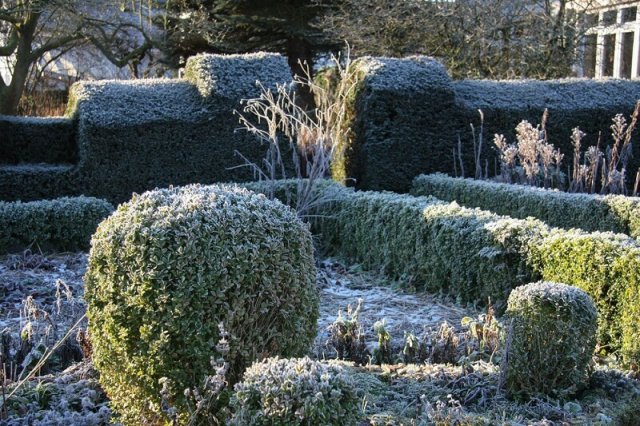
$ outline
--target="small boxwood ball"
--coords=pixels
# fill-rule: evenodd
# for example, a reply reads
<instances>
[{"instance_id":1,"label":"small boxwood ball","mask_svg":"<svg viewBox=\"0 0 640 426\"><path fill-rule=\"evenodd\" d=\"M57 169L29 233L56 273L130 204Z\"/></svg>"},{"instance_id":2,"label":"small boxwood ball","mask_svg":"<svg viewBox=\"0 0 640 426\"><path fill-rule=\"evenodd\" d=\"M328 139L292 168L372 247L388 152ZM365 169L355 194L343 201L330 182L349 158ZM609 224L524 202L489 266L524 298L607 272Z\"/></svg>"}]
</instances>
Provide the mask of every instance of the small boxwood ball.
<instances>
[{"instance_id":1,"label":"small boxwood ball","mask_svg":"<svg viewBox=\"0 0 640 426\"><path fill-rule=\"evenodd\" d=\"M227 379L232 386L251 362L273 355L300 356L306 353L315 337L319 298L315 284L315 269L311 236L307 225L301 222L290 208L244 189L228 186L205 186L194 185L147 192L120 206L114 214L102 223L93 237L88 269L85 276L87 311L94 353L93 362L100 374L101 382L122 422L126 424L162 424L169 421L162 412L159 380L166 377L172 385L171 403L181 421L187 417L183 391L201 384L205 376L213 374L210 358L219 356L214 349L220 338L218 324L222 322L229 333L230 352L225 357L230 366Z\"/></svg>"},{"instance_id":2,"label":"small boxwood ball","mask_svg":"<svg viewBox=\"0 0 640 426\"><path fill-rule=\"evenodd\" d=\"M307 358L293 359L281 359L274 357L254 364L246 370L243 381L235 385L235 392L231 400L231 405L235 412L230 422L232 426L291 426L295 425L316 426L343 426L356 425L360 416L360 400L357 396L353 382L341 365L324 363Z\"/></svg>"},{"instance_id":3,"label":"small boxwood ball","mask_svg":"<svg viewBox=\"0 0 640 426\"><path fill-rule=\"evenodd\" d=\"M597 323L597 313L595 305L587 293L575 287L551 282L538 282L518 287L511 292L508 301L506 316L511 319L511 340L507 354L506 383L507 391L512 397L521 398L540 395L545 395L560 399L569 397L584 386L588 379L588 369L595 348Z\"/></svg>"}]
</instances>

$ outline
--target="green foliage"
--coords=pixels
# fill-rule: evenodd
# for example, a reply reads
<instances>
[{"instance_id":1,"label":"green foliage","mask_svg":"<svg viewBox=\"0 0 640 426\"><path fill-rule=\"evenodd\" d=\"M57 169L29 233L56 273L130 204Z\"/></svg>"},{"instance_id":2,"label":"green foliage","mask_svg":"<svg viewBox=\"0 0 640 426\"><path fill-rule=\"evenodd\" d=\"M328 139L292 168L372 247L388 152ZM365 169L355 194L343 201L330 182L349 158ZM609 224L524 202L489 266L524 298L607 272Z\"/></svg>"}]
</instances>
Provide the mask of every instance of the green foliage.
<instances>
[{"instance_id":1,"label":"green foliage","mask_svg":"<svg viewBox=\"0 0 640 426\"><path fill-rule=\"evenodd\" d=\"M23 203L19 202L0 202L0 253L20 251L28 247L32 247L34 251L40 250L47 251L68 251L88 248L91 236L95 231L99 223L113 211L113 206L104 200L88 197L66 197L52 200L46 200Z\"/></svg>"},{"instance_id":2,"label":"green foliage","mask_svg":"<svg viewBox=\"0 0 640 426\"><path fill-rule=\"evenodd\" d=\"M377 321L373 324L374 331L378 338L378 347L374 351L372 361L378 364L389 364L393 363L393 357L391 345L391 335L386 328L386 320L384 319Z\"/></svg>"},{"instance_id":3,"label":"green foliage","mask_svg":"<svg viewBox=\"0 0 640 426\"><path fill-rule=\"evenodd\" d=\"M361 298L355 308L348 304L346 314L343 315L341 309L338 313L338 316L328 328L329 337L327 343L336 350L337 358L343 360L349 360L362 365L367 364L370 360L364 339L365 336L361 325L358 319L362 303Z\"/></svg>"},{"instance_id":4,"label":"green foliage","mask_svg":"<svg viewBox=\"0 0 640 426\"><path fill-rule=\"evenodd\" d=\"M638 333L637 326L632 319L637 311L638 294L640 290L638 275L640 271L640 248L635 241L622 235L599 233L585 234L575 230L564 232L556 230L547 238L537 244L531 244L529 255L532 265L545 280L569 283L587 292L594 300L598 309L598 343L610 349L620 349L624 363L637 362L640 358L640 347L637 339Z\"/></svg>"},{"instance_id":5,"label":"green foliage","mask_svg":"<svg viewBox=\"0 0 640 426\"><path fill-rule=\"evenodd\" d=\"M463 208L454 203L448 204L431 197L413 197L388 193L366 192L351 192L343 189L341 196L334 196L336 201L327 205L322 212L326 218L316 221L317 231L329 249L352 259L371 269L381 269L393 278L402 278L419 290L450 293L464 302L486 302L489 298L497 304L504 303L510 290L524 280L531 272L522 253L527 241L538 236L546 227L538 221L519 221L501 217L485 212Z\"/></svg>"},{"instance_id":6,"label":"green foliage","mask_svg":"<svg viewBox=\"0 0 640 426\"><path fill-rule=\"evenodd\" d=\"M72 163L76 161L77 155L77 147L75 143L75 129L74 122L67 118L17 117L10 116L0 116L0 134L4 135L0 143L0 163L17 164L22 162L37 163Z\"/></svg>"},{"instance_id":7,"label":"green foliage","mask_svg":"<svg viewBox=\"0 0 640 426\"><path fill-rule=\"evenodd\" d=\"M321 205L313 222L314 232L319 235L327 250L355 261L370 269L381 270L393 278L401 278L417 289L451 294L462 302L492 302L498 311L503 310L509 292L517 286L539 279L568 283L585 291L594 299L599 313L598 343L608 352L618 351L626 365L640 361L640 347L636 322L640 292L640 247L635 240L622 234L587 233L576 230L567 231L550 227L535 219L517 220L476 209L463 208L454 203L447 204L432 197L419 197L377 192L353 192L345 188L330 186L332 202Z\"/></svg>"},{"instance_id":8,"label":"green foliage","mask_svg":"<svg viewBox=\"0 0 640 426\"><path fill-rule=\"evenodd\" d=\"M168 37L167 44L169 54L175 58L186 57L202 52L241 53L264 51L283 53L288 57L292 68L301 76L298 61L307 63L312 69L314 54L335 47L336 42L325 35L322 27L314 25L316 19L323 15L332 2L303 0L243 0L239 1L223 0L188 1L184 0L169 3Z\"/></svg>"},{"instance_id":9,"label":"green foliage","mask_svg":"<svg viewBox=\"0 0 640 426\"><path fill-rule=\"evenodd\" d=\"M295 359L279 359L275 357L254 364L246 370L243 381L236 385L231 404L236 411L229 424L238 426L253 425L286 426L290 425L321 426L356 425L361 416L359 398L352 380L343 368L336 364L327 364L307 358Z\"/></svg>"},{"instance_id":10,"label":"green foliage","mask_svg":"<svg viewBox=\"0 0 640 426\"><path fill-rule=\"evenodd\" d=\"M0 165L0 199L8 201L25 201L57 198L67 196L78 195L79 191L77 183L77 176L73 166L67 165L25 164Z\"/></svg>"},{"instance_id":11,"label":"green foliage","mask_svg":"<svg viewBox=\"0 0 640 426\"><path fill-rule=\"evenodd\" d=\"M315 268L310 232L291 209L243 189L227 186L192 186L146 192L119 206L115 214L101 224L93 238L88 270L85 276L87 308L94 352L93 361L101 376L101 382L125 424L139 424L141 419L151 424L166 422L161 406L159 379L166 378L172 385L169 401L183 421L186 413L183 389L196 387L204 377L214 375L210 357L218 355L215 345L220 339L218 324L223 322L229 334L229 353L224 357L229 363L227 379L232 386L251 362L270 355L299 356L307 351L314 337L319 304L315 281Z\"/></svg>"},{"instance_id":12,"label":"green foliage","mask_svg":"<svg viewBox=\"0 0 640 426\"><path fill-rule=\"evenodd\" d=\"M588 379L588 369L596 343L597 310L589 295L580 289L562 284L541 281L516 288L511 293L508 300L507 315L511 320L511 334L508 349L505 377L506 390L512 397L525 397L545 395L563 399L568 398L586 386Z\"/></svg>"},{"instance_id":13,"label":"green foliage","mask_svg":"<svg viewBox=\"0 0 640 426\"><path fill-rule=\"evenodd\" d=\"M51 164L34 166L13 165L14 158L8 157L8 165L0 164L0 200L28 200L69 195L87 194L105 198L114 203L129 200L133 192L139 193L158 187L177 185L251 180L253 176L248 168L229 168L243 163L236 150L251 161L259 162L266 149L251 135L236 131L238 120L233 114L234 109L239 109L241 100L258 96L261 89L254 83L259 79L267 89L292 80L285 57L272 54L249 55L200 55L188 60L186 80L155 80L80 82L71 87L67 119L55 119L78 134L71 142L77 141L77 161L66 167ZM51 160L63 160L57 152L58 141L43 136L43 142L33 142L19 161L35 161L44 157L28 154L47 142ZM32 132L41 134L45 131L33 128ZM8 145L22 146L19 140Z\"/></svg>"},{"instance_id":14,"label":"green foliage","mask_svg":"<svg viewBox=\"0 0 640 426\"><path fill-rule=\"evenodd\" d=\"M533 216L552 226L569 229L578 228L588 231L601 231L622 232L634 237L640 236L640 198L612 195L604 196L570 193L518 185L450 177L443 174L419 175L413 181L411 193L415 195L430 195L446 201L456 201L466 206L486 209L500 214L523 219Z\"/></svg>"}]
</instances>

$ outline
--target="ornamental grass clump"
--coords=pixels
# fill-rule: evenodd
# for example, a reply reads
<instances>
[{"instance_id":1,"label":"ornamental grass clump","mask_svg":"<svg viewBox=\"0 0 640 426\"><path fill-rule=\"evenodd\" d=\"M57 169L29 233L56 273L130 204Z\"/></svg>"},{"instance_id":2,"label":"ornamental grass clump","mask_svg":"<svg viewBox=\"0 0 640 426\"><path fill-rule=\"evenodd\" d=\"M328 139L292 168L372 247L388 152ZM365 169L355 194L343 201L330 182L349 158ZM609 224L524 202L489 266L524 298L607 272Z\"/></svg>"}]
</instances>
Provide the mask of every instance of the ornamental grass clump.
<instances>
[{"instance_id":1,"label":"ornamental grass clump","mask_svg":"<svg viewBox=\"0 0 640 426\"><path fill-rule=\"evenodd\" d=\"M568 398L586 385L588 378L588 370L595 346L595 336L597 325L597 313L595 305L587 293L575 287L551 282L537 282L516 288L511 293L508 300L507 315L512 321L510 341L508 344L505 376L507 392L513 397L519 398L537 396L550 396L556 398Z\"/></svg>"},{"instance_id":2,"label":"ornamental grass clump","mask_svg":"<svg viewBox=\"0 0 640 426\"><path fill-rule=\"evenodd\" d=\"M336 364L328 364L306 358L294 359L280 359L276 357L254 364L246 370L243 381L236 385L230 405L236 410L229 424L238 426L253 425L285 426L292 425L323 426L346 426L358 424L361 412L360 403L353 382L344 369Z\"/></svg>"},{"instance_id":3,"label":"ornamental grass clump","mask_svg":"<svg viewBox=\"0 0 640 426\"><path fill-rule=\"evenodd\" d=\"M93 239L85 281L90 333L92 337L94 365L100 373L100 380L122 422L127 425L168 423L169 419L162 409L162 402L175 408L175 417L181 425L188 416L184 390L197 387L204 377L216 374L210 358L220 356L215 345L220 340L219 323L224 323L227 330L229 350L224 359L229 363L226 379L231 387L252 362L270 356L302 356L309 348L315 336L319 301L316 286L312 242L308 226L300 221L293 210L276 201L240 188L222 185L206 186L193 185L184 187L158 190L134 196L130 202L121 205L114 214L100 225ZM162 383L171 383L170 389L162 389Z\"/></svg>"}]
</instances>

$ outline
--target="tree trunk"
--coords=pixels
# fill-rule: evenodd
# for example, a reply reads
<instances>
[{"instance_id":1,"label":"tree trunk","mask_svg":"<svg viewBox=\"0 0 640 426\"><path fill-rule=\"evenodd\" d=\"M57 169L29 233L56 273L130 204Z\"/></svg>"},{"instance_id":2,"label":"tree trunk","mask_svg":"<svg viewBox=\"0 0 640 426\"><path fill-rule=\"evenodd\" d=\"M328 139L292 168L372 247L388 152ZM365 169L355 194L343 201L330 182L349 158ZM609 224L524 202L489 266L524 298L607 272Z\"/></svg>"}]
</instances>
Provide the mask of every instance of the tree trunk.
<instances>
[{"instance_id":1,"label":"tree trunk","mask_svg":"<svg viewBox=\"0 0 640 426\"><path fill-rule=\"evenodd\" d=\"M16 61L14 67L10 84L3 89L0 93L0 114L11 115L16 115L18 106L25 87L31 66L36 59L32 58L32 45L39 17L39 14L33 12L20 28L19 33L19 43L16 52Z\"/></svg>"}]
</instances>

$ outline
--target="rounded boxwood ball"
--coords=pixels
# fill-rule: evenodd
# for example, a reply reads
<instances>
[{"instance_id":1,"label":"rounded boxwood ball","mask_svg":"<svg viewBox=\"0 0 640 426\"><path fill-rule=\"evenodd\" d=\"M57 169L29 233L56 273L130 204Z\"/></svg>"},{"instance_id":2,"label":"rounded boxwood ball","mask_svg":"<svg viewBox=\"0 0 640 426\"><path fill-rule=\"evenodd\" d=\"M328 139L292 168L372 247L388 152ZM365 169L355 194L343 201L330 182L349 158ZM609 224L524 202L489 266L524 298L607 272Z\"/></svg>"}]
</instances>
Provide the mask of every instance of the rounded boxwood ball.
<instances>
[{"instance_id":1,"label":"rounded boxwood ball","mask_svg":"<svg viewBox=\"0 0 640 426\"><path fill-rule=\"evenodd\" d=\"M343 426L356 425L360 417L360 399L357 395L353 381L340 365L315 361L308 358L292 359L281 359L275 357L254 364L246 370L243 381L235 385L235 392L231 400L231 406L235 411L230 422L230 426L291 426L295 425L316 426Z\"/></svg>"},{"instance_id":2,"label":"rounded boxwood ball","mask_svg":"<svg viewBox=\"0 0 640 426\"><path fill-rule=\"evenodd\" d=\"M539 395L545 395L557 398L566 398L584 387L588 379L588 368L595 348L597 324L597 310L590 296L580 289L568 285L550 282L538 282L518 287L512 291L508 299L507 315L512 321L510 344L508 348L505 381L507 391L512 397L523 398Z\"/></svg>"},{"instance_id":3,"label":"rounded boxwood ball","mask_svg":"<svg viewBox=\"0 0 640 426\"><path fill-rule=\"evenodd\" d=\"M169 421L162 412L159 380L166 377L171 385L171 405L176 408L180 419L187 417L183 390L200 385L206 375L214 374L210 359L218 356L215 347L219 340L218 324L222 322L229 335L230 352L224 357L230 366L227 378L231 386L252 362L272 355L301 356L308 350L316 334L319 298L315 284L315 269L311 236L307 225L299 220L294 211L280 203L236 186L191 186L157 190L134 196L130 202L120 205L114 214L101 223L93 239L85 281L89 331L93 346L93 362L100 375L100 380L121 420L126 424L161 424Z\"/></svg>"}]
</instances>

